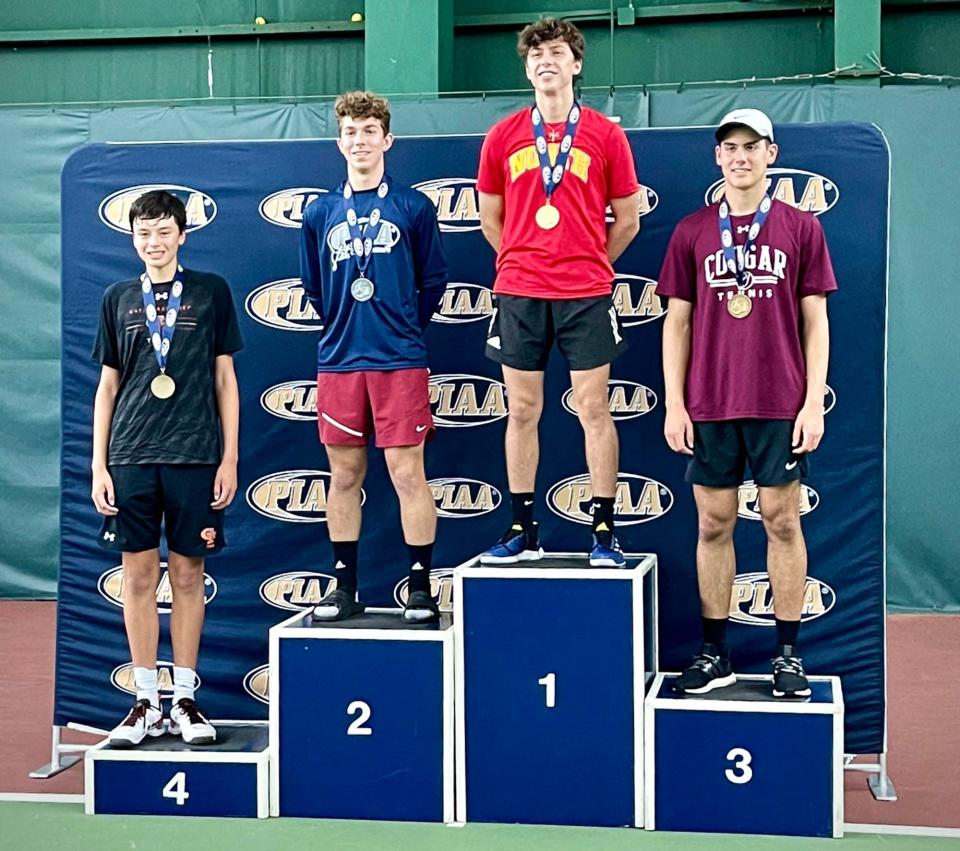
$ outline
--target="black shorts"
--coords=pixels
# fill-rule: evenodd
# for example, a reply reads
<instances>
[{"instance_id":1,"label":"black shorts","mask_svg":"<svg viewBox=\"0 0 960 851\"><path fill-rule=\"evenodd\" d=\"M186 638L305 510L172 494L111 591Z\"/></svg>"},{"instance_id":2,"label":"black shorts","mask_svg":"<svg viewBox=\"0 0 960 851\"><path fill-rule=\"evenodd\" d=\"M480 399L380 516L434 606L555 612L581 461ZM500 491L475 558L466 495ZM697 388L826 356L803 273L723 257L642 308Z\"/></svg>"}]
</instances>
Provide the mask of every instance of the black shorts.
<instances>
[{"instance_id":1,"label":"black shorts","mask_svg":"<svg viewBox=\"0 0 960 851\"><path fill-rule=\"evenodd\" d=\"M162 520L168 547L174 553L190 557L200 557L218 552L225 544L223 533L223 511L211 508L217 465L200 465L133 464L109 466L109 470L114 486L117 515L104 518L99 537L99 545L114 551L139 552L157 548L160 542Z\"/></svg>"},{"instance_id":2,"label":"black shorts","mask_svg":"<svg viewBox=\"0 0 960 851\"><path fill-rule=\"evenodd\" d=\"M497 295L495 299L495 308L488 331L486 356L504 365L523 371L543 371L546 367L554 340L572 370L588 370L610 363L628 347L611 296L604 296L567 300L554 300L505 295Z\"/></svg>"},{"instance_id":3,"label":"black shorts","mask_svg":"<svg viewBox=\"0 0 960 851\"><path fill-rule=\"evenodd\" d=\"M809 471L808 453L794 454L792 448L793 420L740 419L736 420L694 423L694 455L687 465L686 482L717 488L739 487L744 481L745 464L749 464L754 483L762 487L775 486L806 478Z\"/></svg>"}]
</instances>

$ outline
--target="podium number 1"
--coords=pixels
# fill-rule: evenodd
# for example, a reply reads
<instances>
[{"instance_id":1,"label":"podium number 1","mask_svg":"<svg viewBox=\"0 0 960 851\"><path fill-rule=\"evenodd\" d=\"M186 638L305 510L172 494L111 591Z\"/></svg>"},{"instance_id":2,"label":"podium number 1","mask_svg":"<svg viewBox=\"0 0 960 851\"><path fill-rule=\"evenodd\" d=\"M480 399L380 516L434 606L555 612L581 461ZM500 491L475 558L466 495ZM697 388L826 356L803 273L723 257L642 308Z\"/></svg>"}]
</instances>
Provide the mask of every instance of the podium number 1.
<instances>
[{"instance_id":1,"label":"podium number 1","mask_svg":"<svg viewBox=\"0 0 960 851\"><path fill-rule=\"evenodd\" d=\"M747 784L752 778L753 771L750 765L752 758L751 752L743 748L733 748L726 754L726 759L734 761L733 768L729 768L725 769L725 776L728 781L735 784Z\"/></svg>"},{"instance_id":2,"label":"podium number 1","mask_svg":"<svg viewBox=\"0 0 960 851\"><path fill-rule=\"evenodd\" d=\"M555 688L556 680L556 674L551 672L547 674L542 678L538 680L538 684L545 686L545 704L547 708L555 708L556 702Z\"/></svg>"},{"instance_id":3,"label":"podium number 1","mask_svg":"<svg viewBox=\"0 0 960 851\"><path fill-rule=\"evenodd\" d=\"M359 700L355 700L349 704L346 711L348 715L352 716L356 713L357 717L351 722L347 729L347 735L372 735L373 729L367 726L364 726L371 716L371 708L366 702Z\"/></svg>"},{"instance_id":4,"label":"podium number 1","mask_svg":"<svg viewBox=\"0 0 960 851\"><path fill-rule=\"evenodd\" d=\"M185 785L186 779L185 772L181 771L173 775L163 788L162 795L165 798L170 798L175 800L178 806L183 806L190 795L186 790Z\"/></svg>"}]
</instances>

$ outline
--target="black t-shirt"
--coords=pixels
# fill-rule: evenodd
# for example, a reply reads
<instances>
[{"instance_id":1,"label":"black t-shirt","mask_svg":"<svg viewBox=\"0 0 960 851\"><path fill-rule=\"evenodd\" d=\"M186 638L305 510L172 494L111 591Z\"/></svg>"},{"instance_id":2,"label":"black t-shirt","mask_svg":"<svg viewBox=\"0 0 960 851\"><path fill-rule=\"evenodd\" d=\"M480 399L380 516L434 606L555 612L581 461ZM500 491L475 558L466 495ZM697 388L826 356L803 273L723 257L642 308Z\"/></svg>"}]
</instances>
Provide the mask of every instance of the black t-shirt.
<instances>
[{"instance_id":1,"label":"black t-shirt","mask_svg":"<svg viewBox=\"0 0 960 851\"><path fill-rule=\"evenodd\" d=\"M169 399L158 399L150 392L150 383L160 372L146 324L140 278L113 283L104 293L93 359L120 372L120 383L112 420L109 449L109 464L218 464L221 458L219 422L215 386L215 357L240 350L243 346L229 285L221 277L209 273L184 270L182 299L165 371L176 381L176 391ZM153 286L159 315L165 314L172 281Z\"/></svg>"}]
</instances>

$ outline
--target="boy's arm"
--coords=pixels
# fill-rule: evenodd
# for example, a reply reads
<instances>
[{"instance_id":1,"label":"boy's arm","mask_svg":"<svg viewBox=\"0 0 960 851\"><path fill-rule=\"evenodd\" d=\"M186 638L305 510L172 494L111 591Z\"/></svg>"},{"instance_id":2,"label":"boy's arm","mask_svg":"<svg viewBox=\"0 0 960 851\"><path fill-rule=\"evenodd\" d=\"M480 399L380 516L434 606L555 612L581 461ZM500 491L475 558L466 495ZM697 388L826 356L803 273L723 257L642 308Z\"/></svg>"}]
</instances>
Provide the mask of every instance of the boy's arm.
<instances>
[{"instance_id":1,"label":"boy's arm","mask_svg":"<svg viewBox=\"0 0 960 851\"><path fill-rule=\"evenodd\" d=\"M318 249L318 237L312 217L305 215L302 222L300 241L300 266L301 280L306 296L320 319L325 325L322 300L322 277Z\"/></svg>"},{"instance_id":2,"label":"boy's arm","mask_svg":"<svg viewBox=\"0 0 960 851\"><path fill-rule=\"evenodd\" d=\"M212 505L213 509L223 509L231 503L236 493L238 481L237 474L239 422L239 392L232 355L224 354L215 357L215 389L222 436L222 458L216 474Z\"/></svg>"},{"instance_id":3,"label":"boy's arm","mask_svg":"<svg viewBox=\"0 0 960 851\"><path fill-rule=\"evenodd\" d=\"M479 210L482 234L495 251L499 253L502 235L504 214L504 196L479 192Z\"/></svg>"},{"instance_id":4,"label":"boy's arm","mask_svg":"<svg viewBox=\"0 0 960 851\"><path fill-rule=\"evenodd\" d=\"M664 321L662 342L666 416L665 414L664 434L670 448L677 453L692 455L694 442L693 426L685 405L685 381L690 352L692 304L680 298L670 297L668 304L668 311Z\"/></svg>"},{"instance_id":5,"label":"boy's arm","mask_svg":"<svg viewBox=\"0 0 960 851\"><path fill-rule=\"evenodd\" d=\"M793 451L797 453L812 452L818 447L824 433L824 396L829 354L829 327L827 315L826 294L804 296L800 301L802 320L802 339L806 372L807 391L804 404L795 422L792 438Z\"/></svg>"},{"instance_id":6,"label":"boy's arm","mask_svg":"<svg viewBox=\"0 0 960 851\"><path fill-rule=\"evenodd\" d=\"M611 199L610 204L614 219L607 232L606 248L608 257L611 263L615 262L638 234L640 229L639 214L639 195L635 193L626 197Z\"/></svg>"},{"instance_id":7,"label":"boy's arm","mask_svg":"<svg viewBox=\"0 0 960 851\"><path fill-rule=\"evenodd\" d=\"M418 217L417 236L413 244L416 281L418 293L418 317L421 331L427 328L445 290L448 278L446 261L443 253L440 233L435 211L432 204L423 204Z\"/></svg>"},{"instance_id":8,"label":"boy's arm","mask_svg":"<svg viewBox=\"0 0 960 851\"><path fill-rule=\"evenodd\" d=\"M98 512L104 515L115 515L119 512L115 505L115 496L113 483L107 467L110 433L116 397L119 389L120 375L118 370L104 365L101 369L101 374L95 397L93 429L92 482L91 497Z\"/></svg>"}]
</instances>

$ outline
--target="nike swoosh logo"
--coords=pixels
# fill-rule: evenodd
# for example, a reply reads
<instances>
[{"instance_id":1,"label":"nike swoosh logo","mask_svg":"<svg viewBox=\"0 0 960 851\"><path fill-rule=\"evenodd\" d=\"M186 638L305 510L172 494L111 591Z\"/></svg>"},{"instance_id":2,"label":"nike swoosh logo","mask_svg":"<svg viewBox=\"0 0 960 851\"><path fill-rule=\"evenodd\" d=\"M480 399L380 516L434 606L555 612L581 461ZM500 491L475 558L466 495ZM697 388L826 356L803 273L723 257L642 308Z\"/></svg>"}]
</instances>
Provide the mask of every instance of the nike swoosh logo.
<instances>
[{"instance_id":1,"label":"nike swoosh logo","mask_svg":"<svg viewBox=\"0 0 960 851\"><path fill-rule=\"evenodd\" d=\"M524 501L523 504L525 506L529 506L534 504L534 501L532 500L528 500L530 501Z\"/></svg>"},{"instance_id":2,"label":"nike swoosh logo","mask_svg":"<svg viewBox=\"0 0 960 851\"><path fill-rule=\"evenodd\" d=\"M788 472L789 471L793 469L797 466L798 462L798 461L794 460L796 461L789 462L785 464L785 468Z\"/></svg>"},{"instance_id":3,"label":"nike swoosh logo","mask_svg":"<svg viewBox=\"0 0 960 851\"><path fill-rule=\"evenodd\" d=\"M416 426L415 429L417 433L423 432L427 427L426 425L419 425L421 426Z\"/></svg>"}]
</instances>

